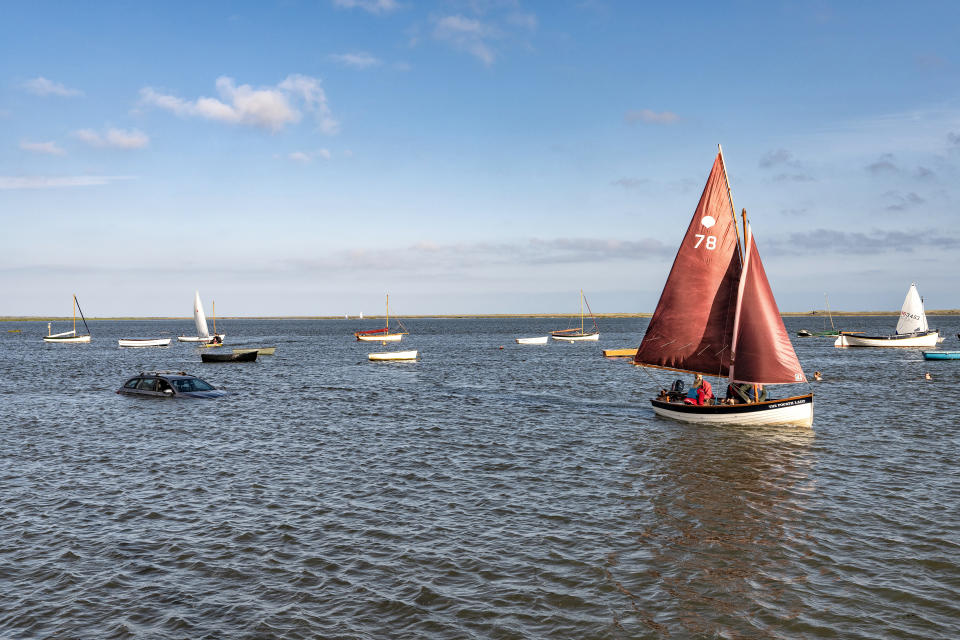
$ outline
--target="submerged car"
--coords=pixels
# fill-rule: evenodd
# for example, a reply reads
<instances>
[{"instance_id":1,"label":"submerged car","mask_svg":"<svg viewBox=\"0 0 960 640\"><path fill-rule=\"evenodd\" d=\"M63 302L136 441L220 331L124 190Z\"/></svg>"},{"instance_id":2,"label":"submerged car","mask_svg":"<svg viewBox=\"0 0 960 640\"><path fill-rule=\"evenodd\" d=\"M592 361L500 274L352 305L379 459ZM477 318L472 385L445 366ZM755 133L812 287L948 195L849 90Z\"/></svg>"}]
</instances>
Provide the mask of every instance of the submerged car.
<instances>
[{"instance_id":1,"label":"submerged car","mask_svg":"<svg viewBox=\"0 0 960 640\"><path fill-rule=\"evenodd\" d=\"M145 396L172 397L211 398L227 395L226 391L217 389L207 382L183 371L155 371L151 372L142 372L135 376L128 379L116 393L121 394Z\"/></svg>"}]
</instances>

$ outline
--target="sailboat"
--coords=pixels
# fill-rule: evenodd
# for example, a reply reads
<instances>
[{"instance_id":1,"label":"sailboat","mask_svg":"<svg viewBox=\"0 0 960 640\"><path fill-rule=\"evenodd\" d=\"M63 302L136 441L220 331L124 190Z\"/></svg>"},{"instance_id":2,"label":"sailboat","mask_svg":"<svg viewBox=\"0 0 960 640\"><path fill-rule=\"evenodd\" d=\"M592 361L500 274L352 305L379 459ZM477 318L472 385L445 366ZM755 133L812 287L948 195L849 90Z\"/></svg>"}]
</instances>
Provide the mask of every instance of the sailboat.
<instances>
[{"instance_id":1,"label":"sailboat","mask_svg":"<svg viewBox=\"0 0 960 640\"><path fill-rule=\"evenodd\" d=\"M216 335L222 343L225 333L216 334L215 315L214 316L214 335L210 334L201 300L200 301L199 292L195 290L194 311L194 318L197 334L197 336L178 336L177 340L180 342L195 342L210 343Z\"/></svg>"},{"instance_id":2,"label":"sailboat","mask_svg":"<svg viewBox=\"0 0 960 640\"><path fill-rule=\"evenodd\" d=\"M386 295L386 305L385 326L379 329L356 331L354 335L358 341L373 342L397 342L401 341L403 335L408 335L406 329L401 322L397 319L398 329L391 331L389 324L389 294Z\"/></svg>"},{"instance_id":3,"label":"sailboat","mask_svg":"<svg viewBox=\"0 0 960 640\"><path fill-rule=\"evenodd\" d=\"M836 328L830 311L828 297L825 292L825 304L826 312L830 322L831 330L827 331L826 329L818 332L812 332L806 329L802 329L797 332L797 336L802 337L828 337L837 336L841 333Z\"/></svg>"},{"instance_id":4,"label":"sailboat","mask_svg":"<svg viewBox=\"0 0 960 640\"><path fill-rule=\"evenodd\" d=\"M835 347L933 347L943 340L938 330L929 329L924 309L923 301L919 294L916 284L911 283L901 310L900 317L894 335L880 336L866 336L859 332L855 335L848 332L841 332L834 344Z\"/></svg>"},{"instance_id":5,"label":"sailboat","mask_svg":"<svg viewBox=\"0 0 960 640\"><path fill-rule=\"evenodd\" d=\"M50 334L51 326L48 322L48 335L43 337L44 342L57 343L89 343L91 340L90 332L75 295L74 293L73 298L73 330L56 334ZM86 330L86 334L76 334L76 313L80 309L80 315Z\"/></svg>"},{"instance_id":6,"label":"sailboat","mask_svg":"<svg viewBox=\"0 0 960 640\"><path fill-rule=\"evenodd\" d=\"M807 381L785 328L769 284L744 210L742 248L722 153L719 149L698 205L681 244L657 306L633 362L638 365L730 379L730 385L753 385L755 398L758 385L803 383ZM813 426L813 393L795 395L780 399L732 404L687 404L664 391L651 402L655 414L690 423Z\"/></svg>"},{"instance_id":7,"label":"sailboat","mask_svg":"<svg viewBox=\"0 0 960 640\"><path fill-rule=\"evenodd\" d=\"M599 329L588 303L586 301L582 290L580 290L580 326L563 330L556 330L551 332L551 336L556 340L569 342L590 341L597 341L599 338ZM593 321L593 329L588 331L584 329L584 315L583 308L585 303Z\"/></svg>"}]
</instances>

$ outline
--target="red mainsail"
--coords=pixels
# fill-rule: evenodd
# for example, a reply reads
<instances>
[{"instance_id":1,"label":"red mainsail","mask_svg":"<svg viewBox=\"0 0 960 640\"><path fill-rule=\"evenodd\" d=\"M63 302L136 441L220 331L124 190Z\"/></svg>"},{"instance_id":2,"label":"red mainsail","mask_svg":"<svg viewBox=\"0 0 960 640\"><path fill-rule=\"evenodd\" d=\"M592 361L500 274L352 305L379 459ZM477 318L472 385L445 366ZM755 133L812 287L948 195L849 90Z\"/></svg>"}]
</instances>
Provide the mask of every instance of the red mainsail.
<instances>
[{"instance_id":1,"label":"red mainsail","mask_svg":"<svg viewBox=\"0 0 960 640\"><path fill-rule=\"evenodd\" d=\"M745 253L747 257L744 267L740 292L739 313L736 324L736 336L734 340L734 360L730 374L733 381L760 384L774 384L806 382L805 376L782 320L750 229L748 224L745 234Z\"/></svg>"},{"instance_id":2,"label":"red mainsail","mask_svg":"<svg viewBox=\"0 0 960 640\"><path fill-rule=\"evenodd\" d=\"M718 153L700 200L674 262L657 306L634 360L636 364L726 377L730 365L733 328L741 261L736 225L722 154Z\"/></svg>"}]
</instances>

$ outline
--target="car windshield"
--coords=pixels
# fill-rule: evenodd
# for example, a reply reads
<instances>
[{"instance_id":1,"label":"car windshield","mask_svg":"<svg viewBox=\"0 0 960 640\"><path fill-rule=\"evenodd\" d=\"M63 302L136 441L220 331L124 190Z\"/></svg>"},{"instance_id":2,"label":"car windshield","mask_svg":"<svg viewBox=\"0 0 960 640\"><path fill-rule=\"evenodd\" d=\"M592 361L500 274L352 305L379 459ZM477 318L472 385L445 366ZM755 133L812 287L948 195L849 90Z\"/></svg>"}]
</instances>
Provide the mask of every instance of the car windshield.
<instances>
[{"instance_id":1,"label":"car windshield","mask_svg":"<svg viewBox=\"0 0 960 640\"><path fill-rule=\"evenodd\" d=\"M207 391L215 389L211 385L200 379L196 378L183 378L179 379L173 379L171 382L179 393L187 392L202 391Z\"/></svg>"}]
</instances>

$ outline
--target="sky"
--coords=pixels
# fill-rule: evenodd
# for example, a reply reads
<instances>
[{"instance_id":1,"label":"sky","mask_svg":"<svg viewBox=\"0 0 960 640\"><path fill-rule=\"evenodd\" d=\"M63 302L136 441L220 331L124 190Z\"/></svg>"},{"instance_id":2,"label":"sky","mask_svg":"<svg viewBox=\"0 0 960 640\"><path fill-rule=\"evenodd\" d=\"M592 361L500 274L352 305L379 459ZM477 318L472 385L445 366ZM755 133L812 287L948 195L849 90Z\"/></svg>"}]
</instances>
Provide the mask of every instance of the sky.
<instances>
[{"instance_id":1,"label":"sky","mask_svg":"<svg viewBox=\"0 0 960 640\"><path fill-rule=\"evenodd\" d=\"M780 310L834 309L896 310L915 281L929 309L960 308L957 217L960 190L960 4L953 2L739 1L679 3L491 0L286 0L274 2L4 2L0 31L0 315L69 315L74 292L87 316L190 316L194 290L223 317L381 314L388 292L393 314L576 313L581 288L596 313L652 312L721 143L736 209L746 208Z\"/></svg>"}]
</instances>

